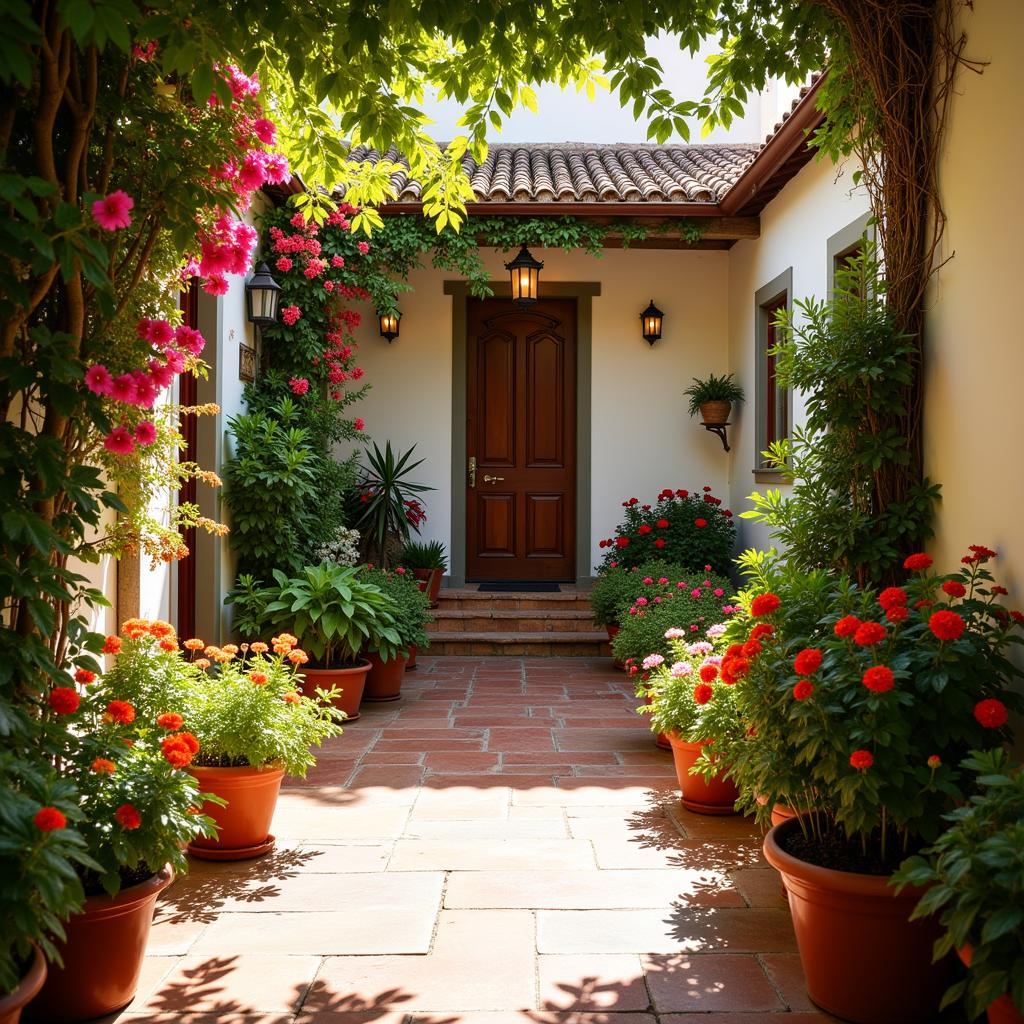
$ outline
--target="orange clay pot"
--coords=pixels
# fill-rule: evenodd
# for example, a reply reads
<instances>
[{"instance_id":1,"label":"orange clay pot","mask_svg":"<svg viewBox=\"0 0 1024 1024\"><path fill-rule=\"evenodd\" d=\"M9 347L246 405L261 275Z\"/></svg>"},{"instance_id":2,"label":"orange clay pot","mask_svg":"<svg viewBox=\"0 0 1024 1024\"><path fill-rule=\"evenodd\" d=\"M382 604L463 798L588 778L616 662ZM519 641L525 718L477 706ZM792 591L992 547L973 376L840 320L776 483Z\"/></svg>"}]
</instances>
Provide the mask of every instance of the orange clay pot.
<instances>
[{"instance_id":1,"label":"orange clay pot","mask_svg":"<svg viewBox=\"0 0 1024 1024\"><path fill-rule=\"evenodd\" d=\"M668 751L672 749L669 737L666 733L658 733L655 737L655 743L658 748ZM647 703L649 704L653 703L653 696L648 695L646 699Z\"/></svg>"},{"instance_id":2,"label":"orange clay pot","mask_svg":"<svg viewBox=\"0 0 1024 1024\"><path fill-rule=\"evenodd\" d=\"M780 842L801 826L796 817L769 830L764 842L764 857L780 872L786 890L809 997L824 1010L856 1024L923 1024L936 1021L942 996L950 983L952 958L932 964L932 947L941 930L933 920L908 921L924 890L909 886L897 894L886 877L833 870L805 862L786 852Z\"/></svg>"},{"instance_id":3,"label":"orange clay pot","mask_svg":"<svg viewBox=\"0 0 1024 1024\"><path fill-rule=\"evenodd\" d=\"M189 843L188 849L191 854L202 859L235 860L249 859L269 852L273 845L270 828L284 773L283 769L272 765L261 769L249 767L230 767L226 768L191 766L186 770L197 780L200 792L213 794L228 801L223 807L210 803L204 804L203 811L215 820L218 830L216 838L197 837Z\"/></svg>"},{"instance_id":4,"label":"orange clay pot","mask_svg":"<svg viewBox=\"0 0 1024 1024\"><path fill-rule=\"evenodd\" d=\"M1024 1016L1016 1008L1009 994L1005 993L988 1005L986 1012L988 1024L1024 1024ZM957 954L966 967L970 967L972 958L972 948L969 944L957 950Z\"/></svg>"},{"instance_id":5,"label":"orange clay pot","mask_svg":"<svg viewBox=\"0 0 1024 1024\"><path fill-rule=\"evenodd\" d=\"M377 653L368 653L368 657L371 667L366 678L363 699L372 702L393 701L399 699L402 681L408 660L407 656L396 657L383 662Z\"/></svg>"},{"instance_id":6,"label":"orange clay pot","mask_svg":"<svg viewBox=\"0 0 1024 1024\"><path fill-rule=\"evenodd\" d=\"M29 1019L54 1024L84 1021L122 1009L135 998L157 897L172 879L172 872L168 865L163 870L146 881L124 889L115 896L100 895L87 898L82 911L71 916L65 925L66 939L57 943L65 966L51 965L41 990L25 1011Z\"/></svg>"},{"instance_id":7,"label":"orange clay pot","mask_svg":"<svg viewBox=\"0 0 1024 1024\"><path fill-rule=\"evenodd\" d=\"M359 708L363 695L367 676L371 667L370 661L361 661L355 666L343 668L321 669L304 668L301 673L304 680L300 687L303 696L314 697L316 688L329 689L336 685L342 693L332 702L335 707L345 712L348 723L360 718Z\"/></svg>"},{"instance_id":8,"label":"orange clay pot","mask_svg":"<svg viewBox=\"0 0 1024 1024\"><path fill-rule=\"evenodd\" d=\"M33 957L19 984L9 993L0 997L0 1024L17 1024L21 1019L22 1011L42 987L47 975L47 965L40 949L33 944Z\"/></svg>"},{"instance_id":9,"label":"orange clay pot","mask_svg":"<svg viewBox=\"0 0 1024 1024\"><path fill-rule=\"evenodd\" d=\"M442 571L438 569L413 569L413 575L417 580L421 591L427 594L430 608L438 608L440 587L442 580Z\"/></svg>"},{"instance_id":10,"label":"orange clay pot","mask_svg":"<svg viewBox=\"0 0 1024 1024\"><path fill-rule=\"evenodd\" d=\"M415 645L410 645L408 659L405 666L405 671L411 671L416 668L416 664L418 652L418 647Z\"/></svg>"},{"instance_id":11,"label":"orange clay pot","mask_svg":"<svg viewBox=\"0 0 1024 1024\"><path fill-rule=\"evenodd\" d=\"M689 811L708 815L735 815L734 804L739 795L736 786L729 780L716 776L708 783L700 775L690 775L689 770L697 761L705 744L701 742L693 743L681 740L676 734L669 734L670 741L677 778L682 792L682 804Z\"/></svg>"}]
</instances>

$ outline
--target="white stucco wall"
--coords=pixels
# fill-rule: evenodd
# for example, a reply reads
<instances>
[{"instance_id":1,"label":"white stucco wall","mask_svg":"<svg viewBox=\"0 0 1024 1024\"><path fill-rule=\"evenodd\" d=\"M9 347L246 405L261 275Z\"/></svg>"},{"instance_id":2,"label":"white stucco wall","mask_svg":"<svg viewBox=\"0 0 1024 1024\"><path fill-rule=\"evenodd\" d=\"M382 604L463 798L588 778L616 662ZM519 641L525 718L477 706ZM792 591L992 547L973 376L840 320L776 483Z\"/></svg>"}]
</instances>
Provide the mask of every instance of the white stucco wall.
<instances>
[{"instance_id":1,"label":"white stucco wall","mask_svg":"<svg viewBox=\"0 0 1024 1024\"><path fill-rule=\"evenodd\" d=\"M1020 393L1024 375L1024 338L1020 302L1020 249L1024 228L1024 210L1019 195L1024 139L1019 129L1024 100L1024 65L1019 54L1024 35L1024 5L1017 0L978 0L973 11L961 10L961 26L967 37L965 56L988 63L981 75L962 70L953 97L940 170L940 186L948 222L939 258L947 261L934 277L927 303L924 440L926 471L943 489L933 550L940 565L954 567L969 544L986 544L1001 554L993 568L1019 604L1024 606L1024 534L1021 527L1024 504L1024 405Z\"/></svg>"},{"instance_id":2,"label":"white stucco wall","mask_svg":"<svg viewBox=\"0 0 1024 1024\"><path fill-rule=\"evenodd\" d=\"M535 249L533 254L545 262L540 285L552 282L601 282L601 295L593 298L592 353L592 563L577 570L585 575L601 555L596 542L610 534L621 513L621 501L633 495L651 501L664 486L698 488L706 483L724 495L728 479L728 458L717 439L688 418L682 391L692 377L728 371L728 253L723 251L607 250L600 259L580 253ZM382 446L385 440L403 450L417 443L417 455L427 460L414 477L436 489L426 496L428 519L421 536L451 544L451 502L464 500L463 492L451 495L452 297L443 294L444 281L454 276L425 268L409 276L414 290L401 298L401 335L390 345L379 336L372 308L363 308L364 320L358 332L359 360L373 389L352 412L365 420L367 432ZM639 315L651 299L665 312L663 338L652 347L641 337ZM493 281L507 279L503 264L511 256L489 251L484 256Z\"/></svg>"},{"instance_id":3,"label":"white stucco wall","mask_svg":"<svg viewBox=\"0 0 1024 1024\"><path fill-rule=\"evenodd\" d=\"M758 290L792 268L792 299L825 298L829 285L828 239L868 213L868 202L863 190L853 186L851 165L836 166L829 161L812 159L761 212L761 238L737 242L729 252L729 366L746 391L747 400L734 417L729 501L737 515L751 507L749 496L753 491L780 488L779 483L755 482L754 471L756 452L755 430L759 405L755 394L756 332L755 296ZM759 524L738 518L740 547L770 547L769 531ZM799 423L804 415L801 395L793 395L793 422Z\"/></svg>"}]
</instances>

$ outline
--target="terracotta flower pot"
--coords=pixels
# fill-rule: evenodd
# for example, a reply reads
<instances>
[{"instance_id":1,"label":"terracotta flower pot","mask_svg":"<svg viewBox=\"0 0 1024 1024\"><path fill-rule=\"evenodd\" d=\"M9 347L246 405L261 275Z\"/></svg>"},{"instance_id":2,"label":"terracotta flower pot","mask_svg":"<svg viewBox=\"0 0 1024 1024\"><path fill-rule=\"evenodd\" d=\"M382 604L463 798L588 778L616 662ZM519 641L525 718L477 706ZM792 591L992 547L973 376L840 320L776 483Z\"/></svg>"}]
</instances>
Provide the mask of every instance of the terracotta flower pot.
<instances>
[{"instance_id":1,"label":"terracotta flower pot","mask_svg":"<svg viewBox=\"0 0 1024 1024\"><path fill-rule=\"evenodd\" d=\"M332 703L337 708L345 712L349 723L360 717L359 706L363 696L367 676L371 667L370 661L361 661L355 666L343 668L325 669L311 669L307 667L302 670L303 682L300 688L304 696L314 697L316 688L329 689L336 685L342 692Z\"/></svg>"},{"instance_id":2,"label":"terracotta flower pot","mask_svg":"<svg viewBox=\"0 0 1024 1024\"><path fill-rule=\"evenodd\" d=\"M797 817L797 812L792 808L787 805L781 804L775 804L772 809L771 814L771 821L773 826L779 825L786 821L790 820Z\"/></svg>"},{"instance_id":3,"label":"terracotta flower pot","mask_svg":"<svg viewBox=\"0 0 1024 1024\"><path fill-rule=\"evenodd\" d=\"M731 403L726 401L708 401L700 404L699 408L702 417L703 423L710 425L727 425L731 408Z\"/></svg>"},{"instance_id":4,"label":"terracotta flower pot","mask_svg":"<svg viewBox=\"0 0 1024 1024\"><path fill-rule=\"evenodd\" d=\"M1016 1008L1009 994L1005 993L988 1005L986 1012L988 1024L1022 1024L1024 1017ZM968 944L956 950L960 960L969 968L971 964L973 948Z\"/></svg>"},{"instance_id":5,"label":"terracotta flower pot","mask_svg":"<svg viewBox=\"0 0 1024 1024\"><path fill-rule=\"evenodd\" d=\"M26 1010L29 1019L55 1024L89 1020L121 1009L129 1004L136 994L158 894L170 883L172 875L170 866L142 883L126 888L113 897L104 895L88 897L81 913L73 914L66 923L66 939L57 944L65 966L50 965L45 984Z\"/></svg>"},{"instance_id":6,"label":"terracotta flower pot","mask_svg":"<svg viewBox=\"0 0 1024 1024\"><path fill-rule=\"evenodd\" d=\"M442 569L413 569L413 574L417 580L421 591L427 594L430 607L435 609L438 605L439 592L442 580Z\"/></svg>"},{"instance_id":7,"label":"terracotta flower pot","mask_svg":"<svg viewBox=\"0 0 1024 1024\"><path fill-rule=\"evenodd\" d=\"M36 995L42 987L47 975L47 965L42 953L38 947L33 944L33 957L19 984L9 993L0 997L0 1024L18 1024L21 1018L22 1010Z\"/></svg>"},{"instance_id":8,"label":"terracotta flower pot","mask_svg":"<svg viewBox=\"0 0 1024 1024\"><path fill-rule=\"evenodd\" d=\"M367 656L371 665L365 684L363 699L372 702L394 701L400 698L401 686L408 658L404 656L393 658L387 661L382 661L377 653L369 653Z\"/></svg>"},{"instance_id":9,"label":"terracotta flower pot","mask_svg":"<svg viewBox=\"0 0 1024 1024\"><path fill-rule=\"evenodd\" d=\"M668 735L670 741L677 778L682 792L682 805L692 812L709 815L736 815L734 804L739 795L736 786L729 780L716 776L708 783L700 775L690 775L689 770L697 761L705 744L700 742L694 743L682 740L675 734Z\"/></svg>"},{"instance_id":10,"label":"terracotta flower pot","mask_svg":"<svg viewBox=\"0 0 1024 1024\"><path fill-rule=\"evenodd\" d=\"M908 918L924 891L917 887L907 887L897 894L886 877L832 870L802 861L783 849L784 838L800 828L800 820L795 818L771 828L764 841L764 856L781 874L786 890L809 996L819 1007L856 1024L922 1024L936 1020L941 999L951 980L951 959L932 964L932 947L941 930L929 919L910 922Z\"/></svg>"},{"instance_id":11,"label":"terracotta flower pot","mask_svg":"<svg viewBox=\"0 0 1024 1024\"><path fill-rule=\"evenodd\" d=\"M274 841L270 828L284 773L282 768L271 766L259 769L250 767L232 767L224 768L191 766L187 769L197 781L201 792L211 793L228 801L223 807L208 802L202 809L217 823L218 831L216 838L197 837L188 844L190 854L202 859L239 860L261 856L273 849Z\"/></svg>"},{"instance_id":12,"label":"terracotta flower pot","mask_svg":"<svg viewBox=\"0 0 1024 1024\"><path fill-rule=\"evenodd\" d=\"M410 645L408 659L405 666L405 670L406 672L414 670L416 666L418 651L418 647L415 645Z\"/></svg>"},{"instance_id":13,"label":"terracotta flower pot","mask_svg":"<svg viewBox=\"0 0 1024 1024\"><path fill-rule=\"evenodd\" d=\"M658 733L655 737L655 745L659 748L665 750L670 750L672 749L669 737L666 733ZM653 703L653 696L648 694L646 701L649 704Z\"/></svg>"}]
</instances>

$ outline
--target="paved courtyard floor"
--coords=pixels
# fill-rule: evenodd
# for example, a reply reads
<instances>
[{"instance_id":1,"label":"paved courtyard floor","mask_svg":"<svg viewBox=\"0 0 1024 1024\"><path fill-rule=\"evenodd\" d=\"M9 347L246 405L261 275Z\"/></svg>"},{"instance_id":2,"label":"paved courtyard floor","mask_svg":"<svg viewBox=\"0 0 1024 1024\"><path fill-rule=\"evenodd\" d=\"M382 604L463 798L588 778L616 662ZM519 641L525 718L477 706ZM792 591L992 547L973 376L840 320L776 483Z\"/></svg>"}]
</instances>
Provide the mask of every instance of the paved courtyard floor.
<instances>
[{"instance_id":1,"label":"paved courtyard floor","mask_svg":"<svg viewBox=\"0 0 1024 1024\"><path fill-rule=\"evenodd\" d=\"M364 716L324 749L308 779L287 781L275 816L276 851L260 860L229 864L193 862L192 874L173 883L160 901L137 1000L109 1021L196 1024L356 1024L362 1022L601 1024L749 1024L769 1017L781 1024L832 1021L809 1003L777 874L762 860L760 834L748 820L693 815L680 806L670 754L656 749L626 680L607 660L436 658L407 674L400 702L364 706Z\"/></svg>"}]
</instances>

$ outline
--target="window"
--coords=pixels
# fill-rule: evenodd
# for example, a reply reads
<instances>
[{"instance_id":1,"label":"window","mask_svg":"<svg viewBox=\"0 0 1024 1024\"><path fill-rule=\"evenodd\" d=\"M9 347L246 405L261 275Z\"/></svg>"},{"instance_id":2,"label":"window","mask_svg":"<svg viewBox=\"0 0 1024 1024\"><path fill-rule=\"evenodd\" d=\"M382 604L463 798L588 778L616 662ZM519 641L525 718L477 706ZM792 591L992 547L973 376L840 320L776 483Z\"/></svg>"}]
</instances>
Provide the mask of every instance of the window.
<instances>
[{"instance_id":1,"label":"window","mask_svg":"<svg viewBox=\"0 0 1024 1024\"><path fill-rule=\"evenodd\" d=\"M778 478L778 473L762 454L774 443L785 440L790 436L791 422L791 391L779 385L774 349L781 338L776 322L779 311L790 309L792 293L792 267L757 291L755 298L755 344L756 362L754 406L753 411L756 418L754 464L754 471L758 479L772 480Z\"/></svg>"},{"instance_id":2,"label":"window","mask_svg":"<svg viewBox=\"0 0 1024 1024\"><path fill-rule=\"evenodd\" d=\"M826 245L827 254L828 291L830 296L834 293L836 271L845 267L863 252L865 240L875 242L875 230L870 213L865 213L829 238Z\"/></svg>"}]
</instances>

